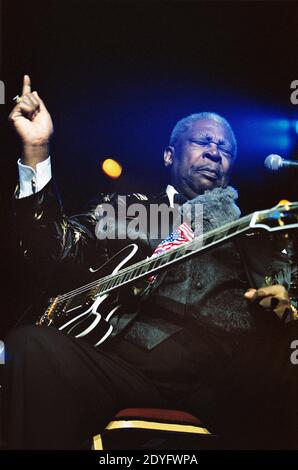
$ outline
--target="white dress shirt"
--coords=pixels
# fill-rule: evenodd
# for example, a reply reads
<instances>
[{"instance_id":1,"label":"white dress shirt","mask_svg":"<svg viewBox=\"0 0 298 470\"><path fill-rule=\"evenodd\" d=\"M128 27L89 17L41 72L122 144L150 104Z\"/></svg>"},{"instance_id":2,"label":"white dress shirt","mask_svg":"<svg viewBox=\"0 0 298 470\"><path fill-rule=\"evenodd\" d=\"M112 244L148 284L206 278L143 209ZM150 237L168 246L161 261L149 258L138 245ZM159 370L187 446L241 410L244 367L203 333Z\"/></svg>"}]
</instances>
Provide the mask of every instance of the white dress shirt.
<instances>
[{"instance_id":1,"label":"white dress shirt","mask_svg":"<svg viewBox=\"0 0 298 470\"><path fill-rule=\"evenodd\" d=\"M39 191L49 182L52 177L51 164L51 160L49 156L47 159L41 162L36 165L36 170L29 166L22 163L20 159L18 160L19 184L19 191L18 198L22 198L27 197Z\"/></svg>"}]
</instances>

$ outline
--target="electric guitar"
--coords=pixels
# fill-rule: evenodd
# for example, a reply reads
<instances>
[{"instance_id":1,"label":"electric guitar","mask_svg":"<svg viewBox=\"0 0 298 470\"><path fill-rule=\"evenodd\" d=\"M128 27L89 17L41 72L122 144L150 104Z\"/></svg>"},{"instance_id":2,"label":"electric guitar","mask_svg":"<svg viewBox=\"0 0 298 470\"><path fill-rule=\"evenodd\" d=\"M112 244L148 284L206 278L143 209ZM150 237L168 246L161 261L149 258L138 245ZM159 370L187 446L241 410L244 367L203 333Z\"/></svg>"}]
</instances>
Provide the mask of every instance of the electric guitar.
<instances>
[{"instance_id":1,"label":"electric guitar","mask_svg":"<svg viewBox=\"0 0 298 470\"><path fill-rule=\"evenodd\" d=\"M284 204L279 204L271 209L258 211L215 229L197 237L193 240L154 257L140 261L134 264L127 266L138 250L138 245L130 244L114 256L125 255L113 270L111 274L103 277L69 292L50 299L45 311L35 324L40 325L53 326L66 333L79 338L83 338L95 346L102 344L112 333L113 327L109 322L115 313L122 307L118 302L119 298L110 302L111 293L124 286L131 285L140 279L167 269L215 245L222 243L231 238L254 229L266 230L270 232L298 228L298 202L290 203L286 201ZM90 272L96 273L101 267L97 269L90 268Z\"/></svg>"}]
</instances>

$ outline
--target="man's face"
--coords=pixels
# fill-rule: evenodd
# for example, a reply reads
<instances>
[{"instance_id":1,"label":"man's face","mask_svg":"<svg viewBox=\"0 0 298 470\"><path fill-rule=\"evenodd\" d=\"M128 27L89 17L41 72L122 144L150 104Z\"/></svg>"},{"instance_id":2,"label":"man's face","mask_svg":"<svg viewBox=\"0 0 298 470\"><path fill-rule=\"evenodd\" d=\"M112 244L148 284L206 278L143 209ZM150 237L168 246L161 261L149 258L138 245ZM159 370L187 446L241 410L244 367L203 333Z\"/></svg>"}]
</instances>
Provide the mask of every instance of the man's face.
<instances>
[{"instance_id":1,"label":"man's face","mask_svg":"<svg viewBox=\"0 0 298 470\"><path fill-rule=\"evenodd\" d=\"M165 152L164 157L166 166L171 165L172 174L172 183L177 190L189 199L191 199L207 190L226 185L233 161L234 149L230 132L224 125L213 120L205 119L195 122L173 147L168 147Z\"/></svg>"}]
</instances>

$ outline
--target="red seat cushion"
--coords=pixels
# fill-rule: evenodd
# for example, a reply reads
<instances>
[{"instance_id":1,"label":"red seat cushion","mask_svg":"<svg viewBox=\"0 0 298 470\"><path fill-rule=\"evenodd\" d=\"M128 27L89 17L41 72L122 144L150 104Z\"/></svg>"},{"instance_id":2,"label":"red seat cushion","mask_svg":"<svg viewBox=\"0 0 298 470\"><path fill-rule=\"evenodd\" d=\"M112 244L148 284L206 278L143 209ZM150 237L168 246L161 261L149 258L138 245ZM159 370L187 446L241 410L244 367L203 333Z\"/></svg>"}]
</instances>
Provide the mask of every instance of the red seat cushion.
<instances>
[{"instance_id":1,"label":"red seat cushion","mask_svg":"<svg viewBox=\"0 0 298 470\"><path fill-rule=\"evenodd\" d=\"M114 420L125 419L136 419L151 420L163 422L173 422L179 424L187 424L191 425L202 426L201 421L190 413L176 410L168 409L146 408L128 408L120 411L115 416Z\"/></svg>"}]
</instances>

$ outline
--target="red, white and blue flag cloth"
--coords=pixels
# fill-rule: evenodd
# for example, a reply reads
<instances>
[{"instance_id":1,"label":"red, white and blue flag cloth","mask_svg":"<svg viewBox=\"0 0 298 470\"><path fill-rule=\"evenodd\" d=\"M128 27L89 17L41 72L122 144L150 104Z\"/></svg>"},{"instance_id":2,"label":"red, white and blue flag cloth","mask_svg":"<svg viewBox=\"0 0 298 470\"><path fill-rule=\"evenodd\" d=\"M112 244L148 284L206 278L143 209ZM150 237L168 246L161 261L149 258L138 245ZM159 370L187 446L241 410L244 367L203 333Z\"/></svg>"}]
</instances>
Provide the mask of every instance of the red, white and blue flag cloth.
<instances>
[{"instance_id":1,"label":"red, white and blue flag cloth","mask_svg":"<svg viewBox=\"0 0 298 470\"><path fill-rule=\"evenodd\" d=\"M169 251L182 245L193 240L194 238L194 233L191 227L185 222L184 222L158 245L155 249L151 257L152 258L162 254L167 251ZM157 276L157 274L152 275L147 279L150 283L154 282Z\"/></svg>"},{"instance_id":2,"label":"red, white and blue flag cloth","mask_svg":"<svg viewBox=\"0 0 298 470\"><path fill-rule=\"evenodd\" d=\"M153 253L152 257L163 253L193 240L194 238L194 233L190 226L185 222L174 231L159 244L155 249Z\"/></svg>"}]
</instances>

